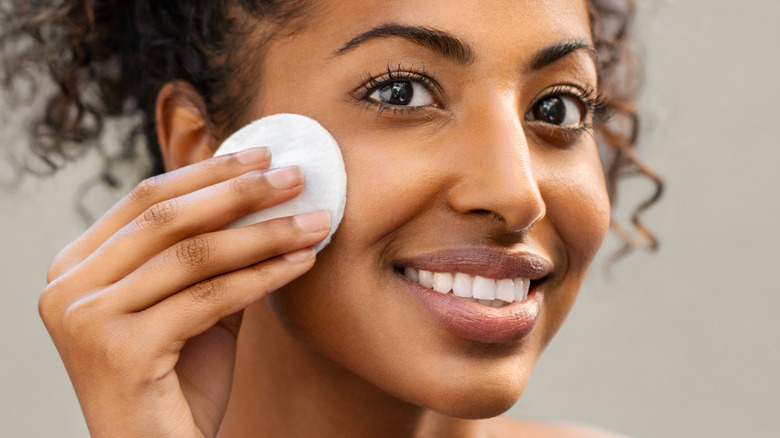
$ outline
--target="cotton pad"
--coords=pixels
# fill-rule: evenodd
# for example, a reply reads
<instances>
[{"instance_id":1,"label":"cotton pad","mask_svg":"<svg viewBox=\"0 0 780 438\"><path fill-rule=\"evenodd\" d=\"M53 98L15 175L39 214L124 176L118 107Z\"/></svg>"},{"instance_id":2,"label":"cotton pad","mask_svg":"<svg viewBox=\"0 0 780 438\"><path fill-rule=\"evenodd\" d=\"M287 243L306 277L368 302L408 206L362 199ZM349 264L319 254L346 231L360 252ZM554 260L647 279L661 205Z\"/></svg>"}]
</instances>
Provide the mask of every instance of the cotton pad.
<instances>
[{"instance_id":1,"label":"cotton pad","mask_svg":"<svg viewBox=\"0 0 780 438\"><path fill-rule=\"evenodd\" d=\"M305 177L305 186L301 194L285 203L251 214L229 225L229 228L253 224L275 218L289 216L319 210L328 210L331 218L331 229L329 235L315 247L317 253L329 243L343 216L346 200L346 174L342 155L337 143L327 130L313 119L298 114L276 114L253 122L240 129L227 138L218 149L215 156L233 153L253 147L265 146L271 150L271 169L296 165L302 169Z\"/></svg>"}]
</instances>

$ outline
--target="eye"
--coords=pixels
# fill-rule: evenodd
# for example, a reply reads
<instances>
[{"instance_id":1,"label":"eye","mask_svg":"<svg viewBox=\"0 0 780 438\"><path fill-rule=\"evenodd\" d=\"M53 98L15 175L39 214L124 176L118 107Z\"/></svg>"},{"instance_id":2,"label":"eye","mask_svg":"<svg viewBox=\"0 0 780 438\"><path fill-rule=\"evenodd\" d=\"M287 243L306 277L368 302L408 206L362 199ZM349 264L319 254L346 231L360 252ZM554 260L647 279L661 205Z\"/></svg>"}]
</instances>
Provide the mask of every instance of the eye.
<instances>
[{"instance_id":1,"label":"eye","mask_svg":"<svg viewBox=\"0 0 780 438\"><path fill-rule=\"evenodd\" d=\"M571 96L563 95L552 95L544 98L534 105L528 116L529 120L539 121L569 129L577 128L583 125L587 114L585 107L581 101Z\"/></svg>"},{"instance_id":2,"label":"eye","mask_svg":"<svg viewBox=\"0 0 780 438\"><path fill-rule=\"evenodd\" d=\"M405 81L395 80L380 85L367 97L376 102L388 105L416 107L432 105L434 101L433 97L423 84L412 81Z\"/></svg>"}]
</instances>

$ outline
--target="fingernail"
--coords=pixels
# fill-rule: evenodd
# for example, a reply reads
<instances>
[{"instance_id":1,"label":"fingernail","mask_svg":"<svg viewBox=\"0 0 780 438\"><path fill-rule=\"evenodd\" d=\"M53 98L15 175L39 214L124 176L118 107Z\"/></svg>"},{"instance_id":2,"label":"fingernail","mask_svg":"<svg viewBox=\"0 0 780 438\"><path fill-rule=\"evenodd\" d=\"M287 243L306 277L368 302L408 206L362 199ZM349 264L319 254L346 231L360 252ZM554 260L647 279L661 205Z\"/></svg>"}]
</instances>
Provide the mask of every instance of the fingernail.
<instances>
[{"instance_id":1,"label":"fingernail","mask_svg":"<svg viewBox=\"0 0 780 438\"><path fill-rule=\"evenodd\" d=\"M300 167L296 166L295 166L271 170L265 173L267 181L276 189L288 189L303 184L304 180Z\"/></svg>"},{"instance_id":2,"label":"fingernail","mask_svg":"<svg viewBox=\"0 0 780 438\"><path fill-rule=\"evenodd\" d=\"M262 162L267 161L270 157L270 149L266 147L257 147L244 150L240 152L236 155L237 160L242 164L253 164Z\"/></svg>"},{"instance_id":3,"label":"fingernail","mask_svg":"<svg viewBox=\"0 0 780 438\"><path fill-rule=\"evenodd\" d=\"M311 247L303 249L294 251L283 255L283 258L288 261L294 263L301 263L309 260L315 257L315 250Z\"/></svg>"},{"instance_id":4,"label":"fingernail","mask_svg":"<svg viewBox=\"0 0 780 438\"><path fill-rule=\"evenodd\" d=\"M328 212L323 210L313 212L300 214L295 216L294 220L297 226L304 232L311 233L322 231L330 228L330 217Z\"/></svg>"}]
</instances>

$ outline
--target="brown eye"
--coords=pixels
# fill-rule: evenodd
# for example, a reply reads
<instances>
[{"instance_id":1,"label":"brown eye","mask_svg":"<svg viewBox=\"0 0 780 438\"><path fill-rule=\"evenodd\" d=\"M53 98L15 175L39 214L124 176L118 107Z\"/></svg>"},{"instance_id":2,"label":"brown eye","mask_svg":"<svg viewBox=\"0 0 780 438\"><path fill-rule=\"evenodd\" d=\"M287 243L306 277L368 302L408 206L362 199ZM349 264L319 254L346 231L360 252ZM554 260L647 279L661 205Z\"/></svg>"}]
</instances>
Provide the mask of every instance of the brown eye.
<instances>
[{"instance_id":1,"label":"brown eye","mask_svg":"<svg viewBox=\"0 0 780 438\"><path fill-rule=\"evenodd\" d=\"M433 98L430 92L422 85L418 83L410 81L392 81L381 86L369 95L369 99L379 102L383 104L398 106L424 106L433 104Z\"/></svg>"},{"instance_id":2,"label":"brown eye","mask_svg":"<svg viewBox=\"0 0 780 438\"><path fill-rule=\"evenodd\" d=\"M573 98L568 96L557 95L547 97L538 102L531 110L529 115L529 119L567 128L577 128L583 124L585 115L582 104Z\"/></svg>"}]
</instances>

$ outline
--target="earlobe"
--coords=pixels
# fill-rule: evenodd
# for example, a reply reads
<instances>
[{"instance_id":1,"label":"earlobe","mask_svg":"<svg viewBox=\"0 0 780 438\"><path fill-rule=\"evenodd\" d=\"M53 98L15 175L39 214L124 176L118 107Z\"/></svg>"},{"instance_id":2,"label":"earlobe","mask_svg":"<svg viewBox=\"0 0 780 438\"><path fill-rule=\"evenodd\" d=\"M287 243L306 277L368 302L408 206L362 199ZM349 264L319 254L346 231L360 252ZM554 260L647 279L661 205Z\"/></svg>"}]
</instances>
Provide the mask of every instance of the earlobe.
<instances>
[{"instance_id":1,"label":"earlobe","mask_svg":"<svg viewBox=\"0 0 780 438\"><path fill-rule=\"evenodd\" d=\"M202 97L192 85L183 81L173 81L164 85L158 93L156 105L156 119L157 135L166 171L176 169L212 157L216 146L214 138L205 119L207 115L205 102Z\"/></svg>"}]
</instances>

